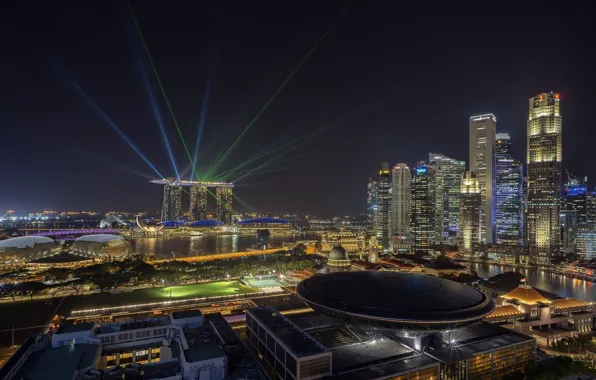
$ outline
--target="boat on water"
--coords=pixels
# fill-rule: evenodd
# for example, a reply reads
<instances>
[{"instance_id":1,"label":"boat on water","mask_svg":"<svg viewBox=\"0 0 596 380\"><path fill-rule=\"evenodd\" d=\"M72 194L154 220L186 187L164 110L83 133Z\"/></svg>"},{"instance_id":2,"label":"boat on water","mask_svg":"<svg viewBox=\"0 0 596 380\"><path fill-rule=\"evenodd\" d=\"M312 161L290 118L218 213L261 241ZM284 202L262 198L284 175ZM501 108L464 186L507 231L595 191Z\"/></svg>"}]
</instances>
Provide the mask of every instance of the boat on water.
<instances>
[{"instance_id":1,"label":"boat on water","mask_svg":"<svg viewBox=\"0 0 596 380\"><path fill-rule=\"evenodd\" d=\"M204 233L199 231L190 231L190 236L204 236Z\"/></svg>"}]
</instances>

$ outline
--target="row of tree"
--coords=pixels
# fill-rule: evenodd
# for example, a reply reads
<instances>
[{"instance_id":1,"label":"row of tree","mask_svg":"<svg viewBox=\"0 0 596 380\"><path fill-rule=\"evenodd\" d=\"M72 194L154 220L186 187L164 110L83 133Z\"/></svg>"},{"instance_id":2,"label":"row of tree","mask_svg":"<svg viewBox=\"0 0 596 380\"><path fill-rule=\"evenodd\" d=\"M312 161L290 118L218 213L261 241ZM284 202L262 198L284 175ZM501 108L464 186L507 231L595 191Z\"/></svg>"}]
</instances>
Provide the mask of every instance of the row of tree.
<instances>
[{"instance_id":1,"label":"row of tree","mask_svg":"<svg viewBox=\"0 0 596 380\"><path fill-rule=\"evenodd\" d=\"M59 292L65 290L71 290L73 294L78 295L85 289L90 287L105 291L123 286L152 285L150 286L177 284L182 282L215 281L251 275L264 275L276 273L284 273L290 270L313 268L320 269L324 264L324 258L312 255L306 256L294 252L290 255L283 254L264 256L254 256L241 259L194 263L176 260L152 265L138 259L127 259L120 261L107 262L74 269L64 268L51 268L42 273L45 282L31 281L4 285L0 287L0 297L9 297L16 301L16 297L34 296L40 294L45 294L53 297Z\"/></svg>"}]
</instances>

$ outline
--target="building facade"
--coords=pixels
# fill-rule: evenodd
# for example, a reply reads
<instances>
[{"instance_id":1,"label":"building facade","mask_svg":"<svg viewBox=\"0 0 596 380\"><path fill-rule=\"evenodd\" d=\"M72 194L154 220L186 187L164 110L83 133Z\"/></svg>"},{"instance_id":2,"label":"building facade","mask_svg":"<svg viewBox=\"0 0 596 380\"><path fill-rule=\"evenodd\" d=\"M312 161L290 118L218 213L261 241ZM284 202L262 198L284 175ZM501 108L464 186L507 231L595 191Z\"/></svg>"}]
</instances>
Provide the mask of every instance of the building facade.
<instances>
[{"instance_id":1,"label":"building facade","mask_svg":"<svg viewBox=\"0 0 596 380\"><path fill-rule=\"evenodd\" d=\"M529 247L531 260L540 265L550 265L550 255L560 254L560 236L559 219L561 191L562 137L562 120L560 112L560 96L551 92L539 94L529 100L529 113L527 125L527 167L528 175L527 202L527 243Z\"/></svg>"},{"instance_id":2,"label":"building facade","mask_svg":"<svg viewBox=\"0 0 596 380\"><path fill-rule=\"evenodd\" d=\"M161 218L162 222L171 221L176 221L180 219L181 215L181 196L182 190L181 186L174 184L165 184L164 187L164 197L162 209L162 213Z\"/></svg>"},{"instance_id":3,"label":"building facade","mask_svg":"<svg viewBox=\"0 0 596 380\"><path fill-rule=\"evenodd\" d=\"M411 247L412 252L429 250L435 231L435 221L436 213L435 209L436 181L437 174L435 170L426 166L419 165L415 168L411 188L410 215L410 225Z\"/></svg>"},{"instance_id":4,"label":"building facade","mask_svg":"<svg viewBox=\"0 0 596 380\"><path fill-rule=\"evenodd\" d=\"M462 177L460 192L460 205L459 228L459 239L458 244L460 253L463 257L470 258L473 254L474 244L480 243L481 203L481 191L478 177L475 172L465 172Z\"/></svg>"},{"instance_id":5,"label":"building facade","mask_svg":"<svg viewBox=\"0 0 596 380\"><path fill-rule=\"evenodd\" d=\"M399 237L408 237L409 233L410 217L410 200L411 178L411 171L407 164L403 163L399 163L393 167L392 174L391 214L392 231L392 235Z\"/></svg>"},{"instance_id":6,"label":"building facade","mask_svg":"<svg viewBox=\"0 0 596 380\"><path fill-rule=\"evenodd\" d=\"M476 172L480 184L482 204L481 237L482 242L491 243L494 241L494 199L495 165L496 117L492 114L484 114L470 117L469 122L470 135L469 148L470 171Z\"/></svg>"},{"instance_id":7,"label":"building facade","mask_svg":"<svg viewBox=\"0 0 596 380\"><path fill-rule=\"evenodd\" d=\"M523 167L520 161L512 157L511 152L511 143L509 135L505 133L501 133L496 135L495 162L495 242L499 244L516 245L523 245L524 216L523 201Z\"/></svg>"},{"instance_id":8,"label":"building facade","mask_svg":"<svg viewBox=\"0 0 596 380\"><path fill-rule=\"evenodd\" d=\"M596 224L588 223L577 224L575 231L575 253L588 259L596 258Z\"/></svg>"},{"instance_id":9,"label":"building facade","mask_svg":"<svg viewBox=\"0 0 596 380\"><path fill-rule=\"evenodd\" d=\"M378 182L370 178L367 185L367 221L372 231L376 231L376 225L378 221Z\"/></svg>"},{"instance_id":10,"label":"building facade","mask_svg":"<svg viewBox=\"0 0 596 380\"><path fill-rule=\"evenodd\" d=\"M390 243L390 227L391 217L390 213L391 201L391 172L388 162L382 162L380 171L379 171L378 194L378 221L376 233L378 239L383 250L388 250Z\"/></svg>"},{"instance_id":11,"label":"building facade","mask_svg":"<svg viewBox=\"0 0 596 380\"><path fill-rule=\"evenodd\" d=\"M216 187L216 211L217 219L227 225L232 224L232 201L233 195L231 187Z\"/></svg>"},{"instance_id":12,"label":"building facade","mask_svg":"<svg viewBox=\"0 0 596 380\"><path fill-rule=\"evenodd\" d=\"M458 235L459 228L460 198L460 193L462 181L462 176L465 170L465 162L451 158L441 154L429 153L429 166L437 171L437 195L435 201L436 209L443 210L442 214L437 215L437 219L435 222L435 233L440 241L450 243L455 243Z\"/></svg>"},{"instance_id":13,"label":"building facade","mask_svg":"<svg viewBox=\"0 0 596 380\"><path fill-rule=\"evenodd\" d=\"M208 194L206 186L195 185L190 188L190 207L189 220L190 222L199 221L207 219L207 196Z\"/></svg>"}]
</instances>

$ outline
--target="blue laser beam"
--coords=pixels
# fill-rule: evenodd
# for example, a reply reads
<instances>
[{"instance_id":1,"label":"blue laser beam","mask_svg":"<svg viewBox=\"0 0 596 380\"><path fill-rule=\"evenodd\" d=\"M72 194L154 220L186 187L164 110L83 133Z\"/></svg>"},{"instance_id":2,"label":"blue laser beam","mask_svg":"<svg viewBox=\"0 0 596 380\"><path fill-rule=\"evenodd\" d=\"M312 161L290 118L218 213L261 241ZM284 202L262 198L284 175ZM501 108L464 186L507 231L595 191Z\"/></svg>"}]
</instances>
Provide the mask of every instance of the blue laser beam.
<instances>
[{"instance_id":1,"label":"blue laser beam","mask_svg":"<svg viewBox=\"0 0 596 380\"><path fill-rule=\"evenodd\" d=\"M125 142L138 154L141 159L147 163L154 172L162 179L164 178L161 174L156 168L142 152L134 144L118 126L99 106L75 81L70 81L71 84L82 96L100 115L104 120Z\"/></svg>"},{"instance_id":2,"label":"blue laser beam","mask_svg":"<svg viewBox=\"0 0 596 380\"><path fill-rule=\"evenodd\" d=\"M158 124L159 128L164 144L178 180L180 180L180 175L176 163L169 139L165 130L162 114L157 101L151 84L148 79L149 75L146 65L142 60L139 54L135 49L136 60L141 74L141 78L147 93L149 99L156 123Z\"/></svg>"}]
</instances>

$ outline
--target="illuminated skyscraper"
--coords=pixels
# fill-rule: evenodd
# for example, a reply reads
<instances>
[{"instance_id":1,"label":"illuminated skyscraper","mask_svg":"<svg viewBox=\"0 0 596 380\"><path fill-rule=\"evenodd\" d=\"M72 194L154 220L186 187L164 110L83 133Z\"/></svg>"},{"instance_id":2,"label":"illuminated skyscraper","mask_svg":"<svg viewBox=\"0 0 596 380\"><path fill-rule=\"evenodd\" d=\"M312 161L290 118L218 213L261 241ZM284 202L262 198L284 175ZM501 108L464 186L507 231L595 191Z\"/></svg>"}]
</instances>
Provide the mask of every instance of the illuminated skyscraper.
<instances>
[{"instance_id":1,"label":"illuminated skyscraper","mask_svg":"<svg viewBox=\"0 0 596 380\"><path fill-rule=\"evenodd\" d=\"M481 211L481 189L477 175L473 172L465 172L462 177L460 192L459 236L458 243L460 254L464 257L470 257L473 253L473 244L481 242L480 235Z\"/></svg>"},{"instance_id":2,"label":"illuminated skyscraper","mask_svg":"<svg viewBox=\"0 0 596 380\"><path fill-rule=\"evenodd\" d=\"M465 170L465 162L448 157L441 154L429 153L429 166L437 171L435 207L437 211L442 210L442 213L438 212L435 222L435 231L436 239L444 242L455 243L459 228L459 217L460 209L459 204L462 176Z\"/></svg>"},{"instance_id":3,"label":"illuminated skyscraper","mask_svg":"<svg viewBox=\"0 0 596 380\"><path fill-rule=\"evenodd\" d=\"M376 234L383 250L389 249L390 235L390 215L391 195L390 191L391 187L391 173L388 162L383 162L379 172L378 195L378 221Z\"/></svg>"},{"instance_id":4,"label":"illuminated skyscraper","mask_svg":"<svg viewBox=\"0 0 596 380\"><path fill-rule=\"evenodd\" d=\"M231 187L216 187L216 211L217 219L227 225L230 225L232 222L232 201L233 195Z\"/></svg>"},{"instance_id":5,"label":"illuminated skyscraper","mask_svg":"<svg viewBox=\"0 0 596 380\"><path fill-rule=\"evenodd\" d=\"M480 185L482 202L481 238L482 242L491 243L494 241L494 206L495 160L496 118L493 114L485 114L470 117L469 123L470 131L469 151L470 159L470 171L475 171Z\"/></svg>"},{"instance_id":6,"label":"illuminated skyscraper","mask_svg":"<svg viewBox=\"0 0 596 380\"><path fill-rule=\"evenodd\" d=\"M587 182L585 177L583 180L567 173L568 179L567 183L563 187L563 198L562 200L561 211L574 211L577 215L577 223L586 223L588 216L587 214L588 210L588 199Z\"/></svg>"},{"instance_id":7,"label":"illuminated skyscraper","mask_svg":"<svg viewBox=\"0 0 596 380\"><path fill-rule=\"evenodd\" d=\"M560 103L559 94L551 93L539 94L529 100L529 115L527 125L527 162L528 178L527 201L527 241L531 260L542 265L549 265L550 256L559 253L560 243L559 213L560 209L562 150L562 119L560 113Z\"/></svg>"},{"instance_id":8,"label":"illuminated skyscraper","mask_svg":"<svg viewBox=\"0 0 596 380\"><path fill-rule=\"evenodd\" d=\"M176 221L180 219L181 213L181 195L182 189L180 185L174 184L165 184L164 187L164 197L162 209L162 213L161 218L162 222L169 221Z\"/></svg>"},{"instance_id":9,"label":"illuminated skyscraper","mask_svg":"<svg viewBox=\"0 0 596 380\"><path fill-rule=\"evenodd\" d=\"M495 240L497 244L518 245L523 244L524 215L523 200L523 167L520 161L512 157L511 152L511 142L508 133L500 133L496 135L495 162L495 173L496 177L495 184Z\"/></svg>"},{"instance_id":10,"label":"illuminated skyscraper","mask_svg":"<svg viewBox=\"0 0 596 380\"><path fill-rule=\"evenodd\" d=\"M436 185L437 174L436 170L420 164L415 169L411 184L410 218L410 232L412 252L421 251L428 251L435 232L435 220L436 216L435 207Z\"/></svg>"},{"instance_id":11,"label":"illuminated skyscraper","mask_svg":"<svg viewBox=\"0 0 596 380\"><path fill-rule=\"evenodd\" d=\"M368 223L372 231L376 233L378 220L378 182L370 178L367 187L367 217Z\"/></svg>"},{"instance_id":12,"label":"illuminated skyscraper","mask_svg":"<svg viewBox=\"0 0 596 380\"><path fill-rule=\"evenodd\" d=\"M190 222L205 220L207 217L207 203L208 195L206 186L196 185L190 188Z\"/></svg>"},{"instance_id":13,"label":"illuminated skyscraper","mask_svg":"<svg viewBox=\"0 0 596 380\"><path fill-rule=\"evenodd\" d=\"M409 236L410 215L410 199L411 171L407 164L401 163L394 166L392 172L391 212L392 234L401 237L405 237Z\"/></svg>"}]
</instances>

